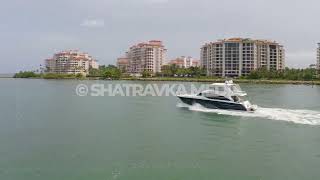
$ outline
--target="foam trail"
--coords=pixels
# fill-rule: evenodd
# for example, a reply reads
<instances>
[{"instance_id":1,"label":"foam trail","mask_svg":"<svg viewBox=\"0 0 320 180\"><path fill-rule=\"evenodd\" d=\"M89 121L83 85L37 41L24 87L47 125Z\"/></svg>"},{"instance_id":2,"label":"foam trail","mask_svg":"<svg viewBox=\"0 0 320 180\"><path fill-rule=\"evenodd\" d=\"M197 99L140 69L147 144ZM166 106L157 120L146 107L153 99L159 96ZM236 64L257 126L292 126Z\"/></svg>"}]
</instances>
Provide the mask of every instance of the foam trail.
<instances>
[{"instance_id":1,"label":"foam trail","mask_svg":"<svg viewBox=\"0 0 320 180\"><path fill-rule=\"evenodd\" d=\"M198 111L203 112L214 113L224 115L238 116L247 117L254 117L265 118L273 120L285 121L300 124L316 125L320 125L320 111L304 110L280 109L282 108L267 108L259 107L255 112L235 111L228 110L214 109L209 109L204 107L199 104L192 105L188 105L183 103L179 103L178 102L177 107L186 108L193 111Z\"/></svg>"}]
</instances>

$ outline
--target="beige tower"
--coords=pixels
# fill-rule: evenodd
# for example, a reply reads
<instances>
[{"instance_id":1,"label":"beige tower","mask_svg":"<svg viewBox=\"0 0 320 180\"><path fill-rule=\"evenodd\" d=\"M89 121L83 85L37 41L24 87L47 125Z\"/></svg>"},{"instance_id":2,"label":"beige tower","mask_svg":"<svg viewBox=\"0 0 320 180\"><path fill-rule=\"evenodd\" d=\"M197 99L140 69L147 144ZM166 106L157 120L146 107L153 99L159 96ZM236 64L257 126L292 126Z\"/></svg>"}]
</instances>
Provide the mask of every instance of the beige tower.
<instances>
[{"instance_id":1,"label":"beige tower","mask_svg":"<svg viewBox=\"0 0 320 180\"><path fill-rule=\"evenodd\" d=\"M233 38L229 39L218 40L217 42L211 42L206 44L201 47L201 66L207 70L207 74L210 75L222 77L235 77L239 76L248 75L252 71L259 68L265 68L269 70L281 70L285 68L285 52L283 46L274 41L260 40L247 39L239 38Z\"/></svg>"},{"instance_id":2,"label":"beige tower","mask_svg":"<svg viewBox=\"0 0 320 180\"><path fill-rule=\"evenodd\" d=\"M131 47L130 48L127 54L127 56L129 63L129 67L128 69L130 74L140 74L145 70L151 72L149 73L154 73L161 72L161 67L163 64L165 60L167 50L165 48L162 42L163 41L154 40L152 40L146 43L140 43Z\"/></svg>"}]
</instances>

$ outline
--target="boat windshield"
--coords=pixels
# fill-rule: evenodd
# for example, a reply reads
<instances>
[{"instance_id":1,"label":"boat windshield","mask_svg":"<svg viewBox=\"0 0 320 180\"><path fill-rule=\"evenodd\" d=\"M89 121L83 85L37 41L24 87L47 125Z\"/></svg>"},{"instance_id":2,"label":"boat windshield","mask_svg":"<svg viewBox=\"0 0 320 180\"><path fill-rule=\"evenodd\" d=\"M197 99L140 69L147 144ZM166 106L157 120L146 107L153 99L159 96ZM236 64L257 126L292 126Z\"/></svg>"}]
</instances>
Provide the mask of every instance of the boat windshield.
<instances>
[{"instance_id":1,"label":"boat windshield","mask_svg":"<svg viewBox=\"0 0 320 180\"><path fill-rule=\"evenodd\" d=\"M243 92L240 87L239 85L235 84L231 86L231 90L234 92Z\"/></svg>"},{"instance_id":2,"label":"boat windshield","mask_svg":"<svg viewBox=\"0 0 320 180\"><path fill-rule=\"evenodd\" d=\"M231 96L231 98L232 98L234 102L239 102L237 103L242 102L246 101L247 100L243 97L235 96Z\"/></svg>"},{"instance_id":3,"label":"boat windshield","mask_svg":"<svg viewBox=\"0 0 320 180\"><path fill-rule=\"evenodd\" d=\"M242 100L237 96L232 96L233 101L236 102L240 102Z\"/></svg>"}]
</instances>

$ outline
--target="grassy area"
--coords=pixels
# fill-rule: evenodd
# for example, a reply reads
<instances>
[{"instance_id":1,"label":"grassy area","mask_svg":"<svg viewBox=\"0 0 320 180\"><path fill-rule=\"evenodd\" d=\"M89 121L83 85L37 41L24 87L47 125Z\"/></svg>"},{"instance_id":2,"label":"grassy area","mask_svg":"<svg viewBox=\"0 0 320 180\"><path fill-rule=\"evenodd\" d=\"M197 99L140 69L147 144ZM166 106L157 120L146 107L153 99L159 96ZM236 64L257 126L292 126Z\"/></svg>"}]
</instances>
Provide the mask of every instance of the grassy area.
<instances>
[{"instance_id":1,"label":"grassy area","mask_svg":"<svg viewBox=\"0 0 320 180\"><path fill-rule=\"evenodd\" d=\"M12 77L16 78L20 78L37 79L85 79L85 77L81 74L55 74L51 73L45 74L37 74L33 72L29 71L24 71L26 72L21 72L17 73Z\"/></svg>"},{"instance_id":2,"label":"grassy area","mask_svg":"<svg viewBox=\"0 0 320 180\"><path fill-rule=\"evenodd\" d=\"M77 75L71 74L53 74L49 73L47 74L43 74L41 77L41 78L46 79L84 79L85 77L81 74L75 74Z\"/></svg>"}]
</instances>

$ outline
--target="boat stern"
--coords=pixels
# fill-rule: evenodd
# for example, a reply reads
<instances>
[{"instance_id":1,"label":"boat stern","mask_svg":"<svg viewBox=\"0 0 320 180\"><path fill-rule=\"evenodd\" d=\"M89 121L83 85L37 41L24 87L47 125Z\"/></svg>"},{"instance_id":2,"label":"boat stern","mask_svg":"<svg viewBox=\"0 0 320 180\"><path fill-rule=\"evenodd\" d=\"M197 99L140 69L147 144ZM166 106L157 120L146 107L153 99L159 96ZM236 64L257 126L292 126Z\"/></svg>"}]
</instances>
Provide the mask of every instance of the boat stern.
<instances>
[{"instance_id":1,"label":"boat stern","mask_svg":"<svg viewBox=\"0 0 320 180\"><path fill-rule=\"evenodd\" d=\"M244 101L243 104L247 110L248 111L252 112L257 110L258 108L258 106L256 105L251 104L249 101Z\"/></svg>"}]
</instances>

